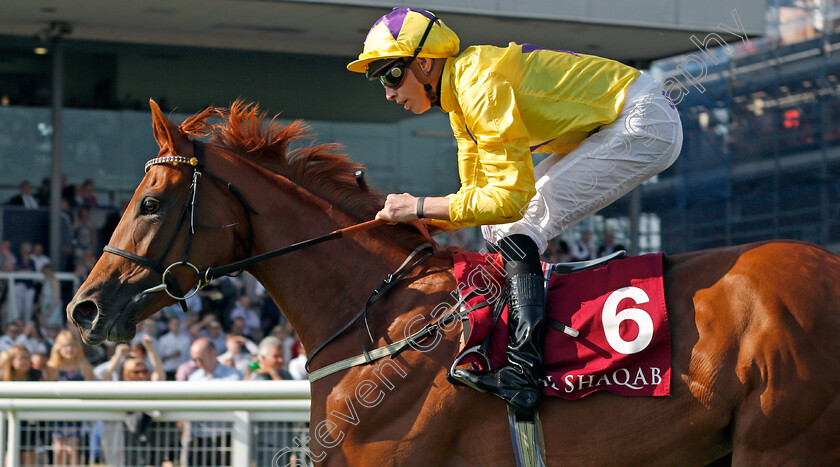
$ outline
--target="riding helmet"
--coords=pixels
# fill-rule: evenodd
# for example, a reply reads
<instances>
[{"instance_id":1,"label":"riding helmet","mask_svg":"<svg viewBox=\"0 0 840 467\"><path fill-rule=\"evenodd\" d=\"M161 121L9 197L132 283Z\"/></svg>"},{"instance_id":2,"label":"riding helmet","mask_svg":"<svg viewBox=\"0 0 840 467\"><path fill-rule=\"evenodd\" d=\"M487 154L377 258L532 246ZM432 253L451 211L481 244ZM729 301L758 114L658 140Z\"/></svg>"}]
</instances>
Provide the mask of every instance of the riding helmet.
<instances>
[{"instance_id":1,"label":"riding helmet","mask_svg":"<svg viewBox=\"0 0 840 467\"><path fill-rule=\"evenodd\" d=\"M389 13L379 18L369 31L365 40L363 51L356 60L347 65L348 70L361 73L365 72L369 63L381 59L413 56L431 20L435 22L422 45L422 49L417 53L416 57L442 58L456 55L459 51L460 41L457 35L430 11L407 8L395 8Z\"/></svg>"}]
</instances>

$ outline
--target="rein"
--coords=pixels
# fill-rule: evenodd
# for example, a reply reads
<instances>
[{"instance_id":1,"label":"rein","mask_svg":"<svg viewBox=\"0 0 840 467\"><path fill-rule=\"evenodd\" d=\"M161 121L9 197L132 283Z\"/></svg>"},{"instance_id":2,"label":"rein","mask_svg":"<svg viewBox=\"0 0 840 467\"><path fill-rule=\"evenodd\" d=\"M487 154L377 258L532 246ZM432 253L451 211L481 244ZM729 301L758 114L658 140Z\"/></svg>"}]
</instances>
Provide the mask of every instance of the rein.
<instances>
[{"instance_id":1,"label":"rein","mask_svg":"<svg viewBox=\"0 0 840 467\"><path fill-rule=\"evenodd\" d=\"M373 341L367 322L367 315L370 309L377 300L414 269L422 264L433 255L431 252L425 250L432 250L431 244L425 243L416 248L396 270L385 278L379 288L375 289L369 297L363 309L354 316L352 320L328 338L309 355L305 364L306 371L309 372L309 368L312 360L324 347L346 331L357 321L364 316L364 323L367 328L370 340ZM362 328L360 324L359 331L359 342L363 353L358 357L363 357L362 363L368 363L375 360L365 346L361 332ZM411 263L413 259L423 251L427 251L422 257L413 263ZM325 376L331 373L325 373L318 378ZM309 381L313 381L311 375ZM324 371L324 369L318 371Z\"/></svg>"},{"instance_id":2,"label":"rein","mask_svg":"<svg viewBox=\"0 0 840 467\"><path fill-rule=\"evenodd\" d=\"M289 253L330 240L341 238L346 235L349 235L376 227L386 223L382 220L375 219L337 230L321 236L296 243L285 247L222 266L207 269L203 275L205 283L209 282L214 279L245 268L256 263Z\"/></svg>"}]
</instances>

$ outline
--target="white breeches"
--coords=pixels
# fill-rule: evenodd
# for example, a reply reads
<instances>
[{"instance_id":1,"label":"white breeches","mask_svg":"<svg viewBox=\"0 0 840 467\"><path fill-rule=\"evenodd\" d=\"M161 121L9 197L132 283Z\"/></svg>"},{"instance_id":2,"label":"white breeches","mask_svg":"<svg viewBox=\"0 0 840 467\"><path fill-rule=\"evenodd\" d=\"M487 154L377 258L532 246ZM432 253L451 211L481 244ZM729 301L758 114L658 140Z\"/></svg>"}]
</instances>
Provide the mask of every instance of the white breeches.
<instances>
[{"instance_id":1,"label":"white breeches","mask_svg":"<svg viewBox=\"0 0 840 467\"><path fill-rule=\"evenodd\" d=\"M568 154L553 154L535 166L536 194L526 207L523 219L513 223L482 226L482 234L487 241L497 244L500 239L513 234L526 234L536 242L542 253L547 247L548 241L562 233L578 222L620 198L645 180L669 167L679 155L683 136L678 110L663 94L658 82L643 72L628 88L623 109L615 121L602 127Z\"/></svg>"}]
</instances>

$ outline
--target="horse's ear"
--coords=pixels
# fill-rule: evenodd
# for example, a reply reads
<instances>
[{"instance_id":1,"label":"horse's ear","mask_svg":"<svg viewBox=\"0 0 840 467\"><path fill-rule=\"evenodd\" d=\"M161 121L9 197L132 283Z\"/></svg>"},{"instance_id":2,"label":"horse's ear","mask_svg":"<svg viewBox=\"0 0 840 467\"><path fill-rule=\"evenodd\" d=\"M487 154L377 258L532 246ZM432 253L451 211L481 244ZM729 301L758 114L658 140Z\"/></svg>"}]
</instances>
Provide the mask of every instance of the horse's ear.
<instances>
[{"instance_id":1,"label":"horse's ear","mask_svg":"<svg viewBox=\"0 0 840 467\"><path fill-rule=\"evenodd\" d=\"M150 98L150 106L152 114L154 136L161 149L167 148L177 154L182 154L184 148L189 148L189 140L178 128L162 111L156 102Z\"/></svg>"}]
</instances>

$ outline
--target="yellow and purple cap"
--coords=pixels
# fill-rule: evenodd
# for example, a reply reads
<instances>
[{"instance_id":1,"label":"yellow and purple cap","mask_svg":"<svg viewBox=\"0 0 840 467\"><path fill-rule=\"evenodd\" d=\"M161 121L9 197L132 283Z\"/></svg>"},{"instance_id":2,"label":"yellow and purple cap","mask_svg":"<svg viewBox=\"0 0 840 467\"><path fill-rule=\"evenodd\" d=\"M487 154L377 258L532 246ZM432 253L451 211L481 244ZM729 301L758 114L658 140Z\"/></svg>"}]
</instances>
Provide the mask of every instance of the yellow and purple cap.
<instances>
[{"instance_id":1,"label":"yellow and purple cap","mask_svg":"<svg viewBox=\"0 0 840 467\"><path fill-rule=\"evenodd\" d=\"M438 18L428 11L408 8L395 8L389 13L379 18L369 31L365 40L363 51L356 60L347 65L348 70L361 73L365 72L369 63L382 59L413 56L431 20L436 24L430 30L417 57L442 58L456 55L459 51L460 43L458 36Z\"/></svg>"}]
</instances>

